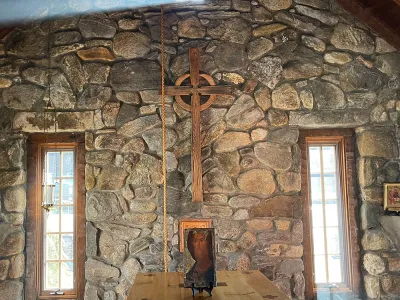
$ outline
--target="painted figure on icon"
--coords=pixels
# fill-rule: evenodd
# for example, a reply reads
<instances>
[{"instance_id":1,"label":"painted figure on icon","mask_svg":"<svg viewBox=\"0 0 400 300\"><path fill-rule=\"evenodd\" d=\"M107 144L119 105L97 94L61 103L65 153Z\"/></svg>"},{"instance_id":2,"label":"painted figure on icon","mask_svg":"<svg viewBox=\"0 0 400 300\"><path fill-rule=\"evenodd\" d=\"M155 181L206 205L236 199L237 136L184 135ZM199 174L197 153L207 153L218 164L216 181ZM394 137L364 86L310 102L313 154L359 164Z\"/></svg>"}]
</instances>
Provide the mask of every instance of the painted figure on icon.
<instances>
[{"instance_id":1,"label":"painted figure on icon","mask_svg":"<svg viewBox=\"0 0 400 300\"><path fill-rule=\"evenodd\" d=\"M214 229L204 229L189 229L185 230L185 240L186 242L184 254L184 269L185 273L184 284L185 287L205 288L211 288L216 286L215 264Z\"/></svg>"}]
</instances>

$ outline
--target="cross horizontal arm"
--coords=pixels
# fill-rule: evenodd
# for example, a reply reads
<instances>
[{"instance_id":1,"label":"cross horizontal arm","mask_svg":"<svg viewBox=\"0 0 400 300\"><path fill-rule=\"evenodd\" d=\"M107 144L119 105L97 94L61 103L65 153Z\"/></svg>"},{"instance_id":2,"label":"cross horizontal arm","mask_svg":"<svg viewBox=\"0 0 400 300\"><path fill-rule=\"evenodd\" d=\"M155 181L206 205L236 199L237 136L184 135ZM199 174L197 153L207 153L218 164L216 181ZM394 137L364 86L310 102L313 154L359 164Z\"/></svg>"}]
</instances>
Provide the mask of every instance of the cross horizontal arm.
<instances>
[{"instance_id":1,"label":"cross horizontal arm","mask_svg":"<svg viewBox=\"0 0 400 300\"><path fill-rule=\"evenodd\" d=\"M228 86L204 86L199 88L195 88L187 86L166 86L165 89L165 94L168 95L172 96L181 95L191 95L197 93L201 95L222 95L231 94L232 92L232 87Z\"/></svg>"}]
</instances>

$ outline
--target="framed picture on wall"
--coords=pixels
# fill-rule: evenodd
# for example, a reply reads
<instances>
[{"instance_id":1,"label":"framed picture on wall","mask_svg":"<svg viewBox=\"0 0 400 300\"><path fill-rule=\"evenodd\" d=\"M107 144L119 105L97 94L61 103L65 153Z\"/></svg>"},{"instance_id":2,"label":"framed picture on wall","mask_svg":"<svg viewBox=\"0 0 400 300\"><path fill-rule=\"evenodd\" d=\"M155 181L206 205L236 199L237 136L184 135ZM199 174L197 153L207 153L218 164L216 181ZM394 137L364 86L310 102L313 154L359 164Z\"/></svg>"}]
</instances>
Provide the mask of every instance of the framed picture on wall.
<instances>
[{"instance_id":1,"label":"framed picture on wall","mask_svg":"<svg viewBox=\"0 0 400 300\"><path fill-rule=\"evenodd\" d=\"M183 219L181 220L180 221L180 233L179 237L180 248L180 252L184 252L184 231L185 229L198 228L211 228L212 223L212 219Z\"/></svg>"},{"instance_id":2,"label":"framed picture on wall","mask_svg":"<svg viewBox=\"0 0 400 300\"><path fill-rule=\"evenodd\" d=\"M384 185L384 208L385 210L394 211L400 211L400 183L387 183L385 184Z\"/></svg>"}]
</instances>

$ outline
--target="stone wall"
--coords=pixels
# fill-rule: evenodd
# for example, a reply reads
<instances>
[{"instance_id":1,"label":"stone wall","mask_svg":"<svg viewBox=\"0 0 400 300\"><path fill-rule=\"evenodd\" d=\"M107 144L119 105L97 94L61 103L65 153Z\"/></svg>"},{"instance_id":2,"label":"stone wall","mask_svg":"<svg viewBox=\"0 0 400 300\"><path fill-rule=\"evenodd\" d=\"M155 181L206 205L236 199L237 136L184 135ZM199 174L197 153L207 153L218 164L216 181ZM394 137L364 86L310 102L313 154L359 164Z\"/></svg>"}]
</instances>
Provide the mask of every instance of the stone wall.
<instances>
[{"instance_id":1,"label":"stone wall","mask_svg":"<svg viewBox=\"0 0 400 300\"><path fill-rule=\"evenodd\" d=\"M302 204L300 200L300 155L297 143L299 128L357 128L358 166L362 206L361 225L363 233L365 287L369 298L389 298L400 293L393 282L400 279L399 268L394 267L398 254L377 220L382 211L382 182L399 181L397 133L398 113L400 106L400 53L344 11L333 1L316 0L274 1L221 0L190 6L177 6L166 14L166 55L168 84L173 84L177 77L188 71L188 48L201 48L201 69L213 76L217 84L234 84L233 96L219 96L213 106L201 114L204 196L204 203L191 203L190 144L191 116L169 98L167 114L168 154L168 223L169 271L182 270L182 255L179 251L178 223L182 217L212 217L218 246L218 268L232 270L259 269L288 295L300 299L304 298ZM44 128L43 101L49 94L57 110L57 131L86 132L86 183L87 250L85 299L125 299L137 272L162 271L162 199L160 93L160 18L158 9L137 10L68 18L49 22L30 24L11 33L0 46L0 128L9 134L42 132ZM0 283L14 292L18 283L11 279ZM23 262L23 254L5 261L12 271L16 260ZM3 194L2 211L7 211L7 192ZM21 224L15 231L6 231L7 235L21 233ZM14 173L0 173L3 181ZM20 247L13 255L23 252L23 237ZM11 212L7 223L16 223ZM46 88L48 73L52 88ZM47 46L49 38L53 44L49 52ZM49 54L52 69L48 72ZM25 182L18 176L19 185Z\"/></svg>"}]
</instances>

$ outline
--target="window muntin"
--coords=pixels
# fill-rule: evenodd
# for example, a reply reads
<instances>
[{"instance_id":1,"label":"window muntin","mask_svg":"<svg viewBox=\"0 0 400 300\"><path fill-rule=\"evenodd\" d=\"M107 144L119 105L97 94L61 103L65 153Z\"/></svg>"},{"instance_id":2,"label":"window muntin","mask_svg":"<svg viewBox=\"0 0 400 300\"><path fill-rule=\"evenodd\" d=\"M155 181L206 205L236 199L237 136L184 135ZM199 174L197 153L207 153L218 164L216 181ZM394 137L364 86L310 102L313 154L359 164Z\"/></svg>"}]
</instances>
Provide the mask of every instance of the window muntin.
<instances>
[{"instance_id":1,"label":"window muntin","mask_svg":"<svg viewBox=\"0 0 400 300\"><path fill-rule=\"evenodd\" d=\"M76 201L75 184L76 180L74 172L75 168L75 149L59 150L49 150L45 155L46 163L49 172L55 183L55 204L48 214L43 210L43 218L42 277L42 287L43 291L53 291L57 290L66 291L75 289L75 259L76 255L75 250L75 205Z\"/></svg>"},{"instance_id":2,"label":"window muntin","mask_svg":"<svg viewBox=\"0 0 400 300\"><path fill-rule=\"evenodd\" d=\"M341 220L343 219L342 200L342 196L340 182L341 177L339 163L339 144L325 143L314 143L308 145L308 155L310 191L311 213L312 241L313 245L314 279L315 285L324 287L331 283L340 284L345 283L346 277L345 270L344 229Z\"/></svg>"}]
</instances>

